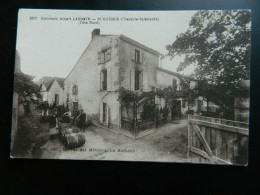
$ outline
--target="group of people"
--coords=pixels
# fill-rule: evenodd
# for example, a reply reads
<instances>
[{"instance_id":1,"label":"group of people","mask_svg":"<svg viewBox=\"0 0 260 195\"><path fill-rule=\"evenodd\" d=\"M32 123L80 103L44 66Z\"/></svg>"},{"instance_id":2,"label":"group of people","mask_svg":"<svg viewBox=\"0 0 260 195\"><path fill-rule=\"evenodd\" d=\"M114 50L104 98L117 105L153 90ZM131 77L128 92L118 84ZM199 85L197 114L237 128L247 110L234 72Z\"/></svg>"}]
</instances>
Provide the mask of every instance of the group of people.
<instances>
[{"instance_id":1,"label":"group of people","mask_svg":"<svg viewBox=\"0 0 260 195\"><path fill-rule=\"evenodd\" d=\"M78 126L81 130L85 130L86 124L86 114L82 108L81 111L73 117L72 116L71 111L68 111L63 114L63 121L71 122L70 121L72 118L72 124L74 124Z\"/></svg>"},{"instance_id":2,"label":"group of people","mask_svg":"<svg viewBox=\"0 0 260 195\"><path fill-rule=\"evenodd\" d=\"M60 120L60 118L58 114L58 112L56 108L53 111L53 115L49 117L48 116L49 120L50 126L54 127L59 128L59 122L64 123L71 123L78 126L82 131L84 131L86 126L86 114L83 109L80 111L78 115L76 115L73 117L70 111L65 112L62 116Z\"/></svg>"}]
</instances>

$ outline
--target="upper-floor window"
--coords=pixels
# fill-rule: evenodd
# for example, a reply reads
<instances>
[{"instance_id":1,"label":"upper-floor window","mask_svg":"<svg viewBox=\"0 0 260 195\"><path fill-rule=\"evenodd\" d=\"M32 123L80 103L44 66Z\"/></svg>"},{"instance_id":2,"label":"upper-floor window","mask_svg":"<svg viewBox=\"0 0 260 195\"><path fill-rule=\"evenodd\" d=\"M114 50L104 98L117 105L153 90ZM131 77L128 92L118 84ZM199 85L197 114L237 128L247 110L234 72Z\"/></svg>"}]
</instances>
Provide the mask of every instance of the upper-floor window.
<instances>
[{"instance_id":1,"label":"upper-floor window","mask_svg":"<svg viewBox=\"0 0 260 195\"><path fill-rule=\"evenodd\" d=\"M107 48L109 49L105 49L98 53L98 64L103 64L111 60L111 48Z\"/></svg>"},{"instance_id":2,"label":"upper-floor window","mask_svg":"<svg viewBox=\"0 0 260 195\"><path fill-rule=\"evenodd\" d=\"M135 49L135 61L136 63L140 63L141 62L140 57L140 50Z\"/></svg>"},{"instance_id":3,"label":"upper-floor window","mask_svg":"<svg viewBox=\"0 0 260 195\"><path fill-rule=\"evenodd\" d=\"M76 85L75 84L72 88L72 93L73 95L77 95L78 93L78 86Z\"/></svg>"},{"instance_id":4,"label":"upper-floor window","mask_svg":"<svg viewBox=\"0 0 260 195\"><path fill-rule=\"evenodd\" d=\"M177 80L175 79L172 80L172 85L173 89L175 89L176 91L177 87Z\"/></svg>"},{"instance_id":5,"label":"upper-floor window","mask_svg":"<svg viewBox=\"0 0 260 195\"><path fill-rule=\"evenodd\" d=\"M101 90L107 90L107 70L105 69L106 70L102 70L101 73Z\"/></svg>"}]
</instances>

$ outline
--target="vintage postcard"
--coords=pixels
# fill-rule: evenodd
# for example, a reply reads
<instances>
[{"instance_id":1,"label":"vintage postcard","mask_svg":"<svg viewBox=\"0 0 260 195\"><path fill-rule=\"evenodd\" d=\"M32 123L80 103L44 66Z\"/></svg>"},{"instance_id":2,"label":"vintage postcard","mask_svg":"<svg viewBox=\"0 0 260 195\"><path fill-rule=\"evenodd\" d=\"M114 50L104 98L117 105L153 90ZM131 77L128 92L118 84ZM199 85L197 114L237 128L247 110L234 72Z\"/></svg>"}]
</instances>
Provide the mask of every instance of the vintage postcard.
<instances>
[{"instance_id":1,"label":"vintage postcard","mask_svg":"<svg viewBox=\"0 0 260 195\"><path fill-rule=\"evenodd\" d=\"M233 165L248 165L250 62L251 10L151 11L111 11L19 9L18 18L13 103L13 109L11 139L11 158L63 159L170 162Z\"/></svg>"}]
</instances>

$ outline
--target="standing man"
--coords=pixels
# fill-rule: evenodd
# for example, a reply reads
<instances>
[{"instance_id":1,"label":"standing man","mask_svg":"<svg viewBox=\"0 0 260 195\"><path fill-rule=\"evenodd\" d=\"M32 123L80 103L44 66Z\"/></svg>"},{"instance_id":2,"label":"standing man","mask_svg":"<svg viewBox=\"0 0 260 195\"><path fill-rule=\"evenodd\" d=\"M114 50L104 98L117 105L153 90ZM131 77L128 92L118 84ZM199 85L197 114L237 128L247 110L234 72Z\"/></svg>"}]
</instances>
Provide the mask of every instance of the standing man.
<instances>
[{"instance_id":1,"label":"standing man","mask_svg":"<svg viewBox=\"0 0 260 195\"><path fill-rule=\"evenodd\" d=\"M81 113L78 118L78 126L81 130L85 131L86 121L86 114L82 108Z\"/></svg>"}]
</instances>

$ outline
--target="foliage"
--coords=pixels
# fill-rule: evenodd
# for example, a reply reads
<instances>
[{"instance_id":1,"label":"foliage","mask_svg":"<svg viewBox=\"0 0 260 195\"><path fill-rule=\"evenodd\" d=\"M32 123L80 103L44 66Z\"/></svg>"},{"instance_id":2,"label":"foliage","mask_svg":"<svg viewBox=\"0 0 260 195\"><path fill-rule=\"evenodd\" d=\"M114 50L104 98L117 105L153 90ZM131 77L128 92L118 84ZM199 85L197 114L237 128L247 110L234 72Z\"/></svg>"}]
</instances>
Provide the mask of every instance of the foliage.
<instances>
[{"instance_id":1,"label":"foliage","mask_svg":"<svg viewBox=\"0 0 260 195\"><path fill-rule=\"evenodd\" d=\"M194 98L198 97L198 93L197 88L191 89L189 85L189 81L187 80L183 80L181 84L181 86L182 90L177 91L176 88L169 87L161 88L153 88L152 91L147 92L135 91L126 90L124 87L120 88L119 93L119 100L121 104L122 104L128 109L129 109L131 105L135 110L136 108L135 107L141 104L143 104L143 108L144 110L141 117L143 119L156 116L156 112L163 114L163 115L165 119L168 115L168 111L169 113L167 106L162 110L155 110L157 109L155 103L155 97L165 99L166 105L177 99L182 98L188 101L189 105L194 102Z\"/></svg>"},{"instance_id":2,"label":"foliage","mask_svg":"<svg viewBox=\"0 0 260 195\"><path fill-rule=\"evenodd\" d=\"M132 91L124 89L126 88L121 87L119 91L119 98L120 102L129 107L131 103L136 102L136 103L140 102L144 100L146 103L154 99L155 96L159 98L164 98L167 102L175 100L179 98L183 98L187 100L194 100L198 95L198 93L197 88L191 89L187 80L186 80L181 83L181 86L182 90L177 91L177 90L169 86L170 87L160 88L153 88L153 90L148 92Z\"/></svg>"},{"instance_id":3,"label":"foliage","mask_svg":"<svg viewBox=\"0 0 260 195\"><path fill-rule=\"evenodd\" d=\"M36 151L31 151L33 150L37 150L48 141L49 137L49 127L48 123L41 123L40 120L39 110L33 110L34 114L28 117L19 117L18 120L18 125L17 134L15 139L14 146L11 152L13 156L19 157L23 157L27 156L32 152L38 152Z\"/></svg>"},{"instance_id":4,"label":"foliage","mask_svg":"<svg viewBox=\"0 0 260 195\"><path fill-rule=\"evenodd\" d=\"M238 81L249 79L250 51L250 40L251 14L249 10L226 10L224 11L198 11L191 19L188 30L184 33L178 35L176 40L172 45L167 45L168 55L172 58L178 55L184 55L184 61L179 64L178 71L182 71L192 65L196 64L194 77L202 82L202 83L198 92L211 98L209 99L222 107L230 109L233 105L230 100L230 89L237 88Z\"/></svg>"},{"instance_id":5,"label":"foliage","mask_svg":"<svg viewBox=\"0 0 260 195\"><path fill-rule=\"evenodd\" d=\"M250 11L246 10L226 10L224 11L200 11L195 14L191 20L189 28L186 32L178 35L176 41L171 45L167 45L168 55L172 57L179 55L185 54L185 58L178 68L179 72L180 71L186 68L190 65L196 62L198 63L196 70L196 77L201 80L206 78L214 84L227 83L235 82L241 79L249 79L250 48Z\"/></svg>"},{"instance_id":6,"label":"foliage","mask_svg":"<svg viewBox=\"0 0 260 195\"><path fill-rule=\"evenodd\" d=\"M28 75L27 75L21 72L16 72L14 76L14 91L20 96L24 98L28 97L32 97L33 94L37 96L35 97L40 97L40 95L38 91L38 87L37 85L33 83L32 79L35 77Z\"/></svg>"}]
</instances>

